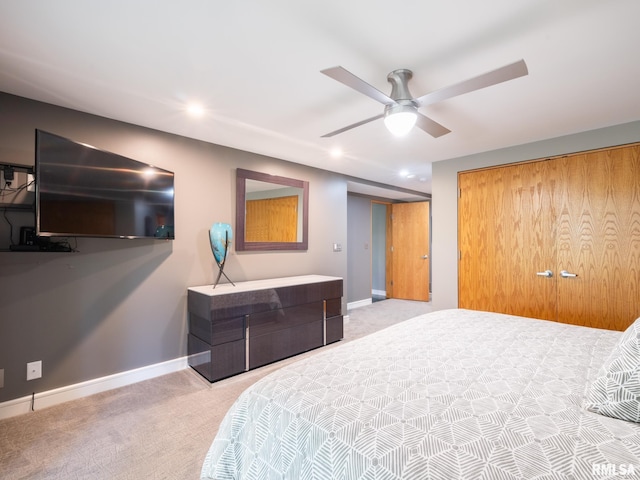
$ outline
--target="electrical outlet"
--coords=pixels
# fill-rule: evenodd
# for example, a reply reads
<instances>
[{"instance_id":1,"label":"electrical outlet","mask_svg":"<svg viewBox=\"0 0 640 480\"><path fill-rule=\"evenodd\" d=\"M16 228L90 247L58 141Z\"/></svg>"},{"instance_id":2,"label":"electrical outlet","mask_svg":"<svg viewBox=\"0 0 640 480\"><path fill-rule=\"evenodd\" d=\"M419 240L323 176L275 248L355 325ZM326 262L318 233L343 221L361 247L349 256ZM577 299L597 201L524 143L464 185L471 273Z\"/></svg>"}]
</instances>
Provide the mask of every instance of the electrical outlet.
<instances>
[{"instance_id":1,"label":"electrical outlet","mask_svg":"<svg viewBox=\"0 0 640 480\"><path fill-rule=\"evenodd\" d=\"M27 363L27 381L37 379L42 377L42 361L33 362Z\"/></svg>"}]
</instances>

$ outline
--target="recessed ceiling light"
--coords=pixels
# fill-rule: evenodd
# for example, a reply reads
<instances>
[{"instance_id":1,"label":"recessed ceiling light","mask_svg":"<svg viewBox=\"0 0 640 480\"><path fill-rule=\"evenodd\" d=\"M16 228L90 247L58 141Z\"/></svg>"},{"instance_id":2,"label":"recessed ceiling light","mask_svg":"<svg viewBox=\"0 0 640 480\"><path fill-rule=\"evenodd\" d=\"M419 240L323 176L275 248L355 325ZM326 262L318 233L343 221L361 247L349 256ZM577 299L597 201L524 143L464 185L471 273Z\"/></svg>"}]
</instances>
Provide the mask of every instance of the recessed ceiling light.
<instances>
[{"instance_id":1,"label":"recessed ceiling light","mask_svg":"<svg viewBox=\"0 0 640 480\"><path fill-rule=\"evenodd\" d=\"M337 147L334 148L330 150L330 156L333 158L340 158L343 156L343 152L341 148Z\"/></svg>"},{"instance_id":2,"label":"recessed ceiling light","mask_svg":"<svg viewBox=\"0 0 640 480\"><path fill-rule=\"evenodd\" d=\"M408 179L412 179L415 178L416 175L414 174L410 174L406 175L407 180Z\"/></svg>"},{"instance_id":3,"label":"recessed ceiling light","mask_svg":"<svg viewBox=\"0 0 640 480\"><path fill-rule=\"evenodd\" d=\"M187 112L192 116L197 117L201 117L203 116L205 112L204 107L200 104L196 103L192 103L187 106Z\"/></svg>"}]
</instances>

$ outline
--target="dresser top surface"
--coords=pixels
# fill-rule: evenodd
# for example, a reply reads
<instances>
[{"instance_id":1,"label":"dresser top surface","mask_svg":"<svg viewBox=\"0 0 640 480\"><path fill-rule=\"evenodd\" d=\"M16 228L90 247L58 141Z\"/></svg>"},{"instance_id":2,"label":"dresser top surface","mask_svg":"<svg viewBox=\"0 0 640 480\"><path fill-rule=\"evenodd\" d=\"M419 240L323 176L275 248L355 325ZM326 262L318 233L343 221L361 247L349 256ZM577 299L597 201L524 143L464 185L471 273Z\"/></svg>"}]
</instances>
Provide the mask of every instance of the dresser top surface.
<instances>
[{"instance_id":1,"label":"dresser top surface","mask_svg":"<svg viewBox=\"0 0 640 480\"><path fill-rule=\"evenodd\" d=\"M270 289L298 285L331 281L342 280L342 278L338 277L319 275L306 275L302 276L297 276L258 280L239 282L235 282L235 286L229 283L219 284L214 288L212 284L203 286L189 287L188 290L197 293L211 296L224 295L259 290Z\"/></svg>"}]
</instances>

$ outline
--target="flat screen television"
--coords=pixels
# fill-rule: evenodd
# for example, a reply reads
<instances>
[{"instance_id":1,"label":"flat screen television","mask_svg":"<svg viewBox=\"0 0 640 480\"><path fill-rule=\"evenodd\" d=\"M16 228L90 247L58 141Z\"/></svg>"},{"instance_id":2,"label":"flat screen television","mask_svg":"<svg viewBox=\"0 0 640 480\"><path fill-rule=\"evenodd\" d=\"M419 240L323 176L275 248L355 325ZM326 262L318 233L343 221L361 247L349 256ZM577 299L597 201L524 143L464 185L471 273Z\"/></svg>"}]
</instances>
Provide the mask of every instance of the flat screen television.
<instances>
[{"instance_id":1,"label":"flat screen television","mask_svg":"<svg viewBox=\"0 0 640 480\"><path fill-rule=\"evenodd\" d=\"M174 239L174 173L148 164L86 145L40 130L36 130L35 182L36 186L36 232L37 236L140 238Z\"/></svg>"}]
</instances>

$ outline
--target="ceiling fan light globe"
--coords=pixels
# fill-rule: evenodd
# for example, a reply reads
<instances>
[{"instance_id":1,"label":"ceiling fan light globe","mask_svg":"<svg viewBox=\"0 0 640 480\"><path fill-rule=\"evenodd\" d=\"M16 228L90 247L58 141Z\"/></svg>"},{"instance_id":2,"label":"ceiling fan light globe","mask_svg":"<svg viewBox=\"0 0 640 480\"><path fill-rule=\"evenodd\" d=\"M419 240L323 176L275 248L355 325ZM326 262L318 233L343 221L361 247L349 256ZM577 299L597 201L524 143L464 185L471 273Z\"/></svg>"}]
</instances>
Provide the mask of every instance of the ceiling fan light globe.
<instances>
[{"instance_id":1,"label":"ceiling fan light globe","mask_svg":"<svg viewBox=\"0 0 640 480\"><path fill-rule=\"evenodd\" d=\"M416 113L412 111L400 111L402 112L392 113L385 116L384 121L386 127L394 136L401 137L407 135L416 123L417 117Z\"/></svg>"}]
</instances>

